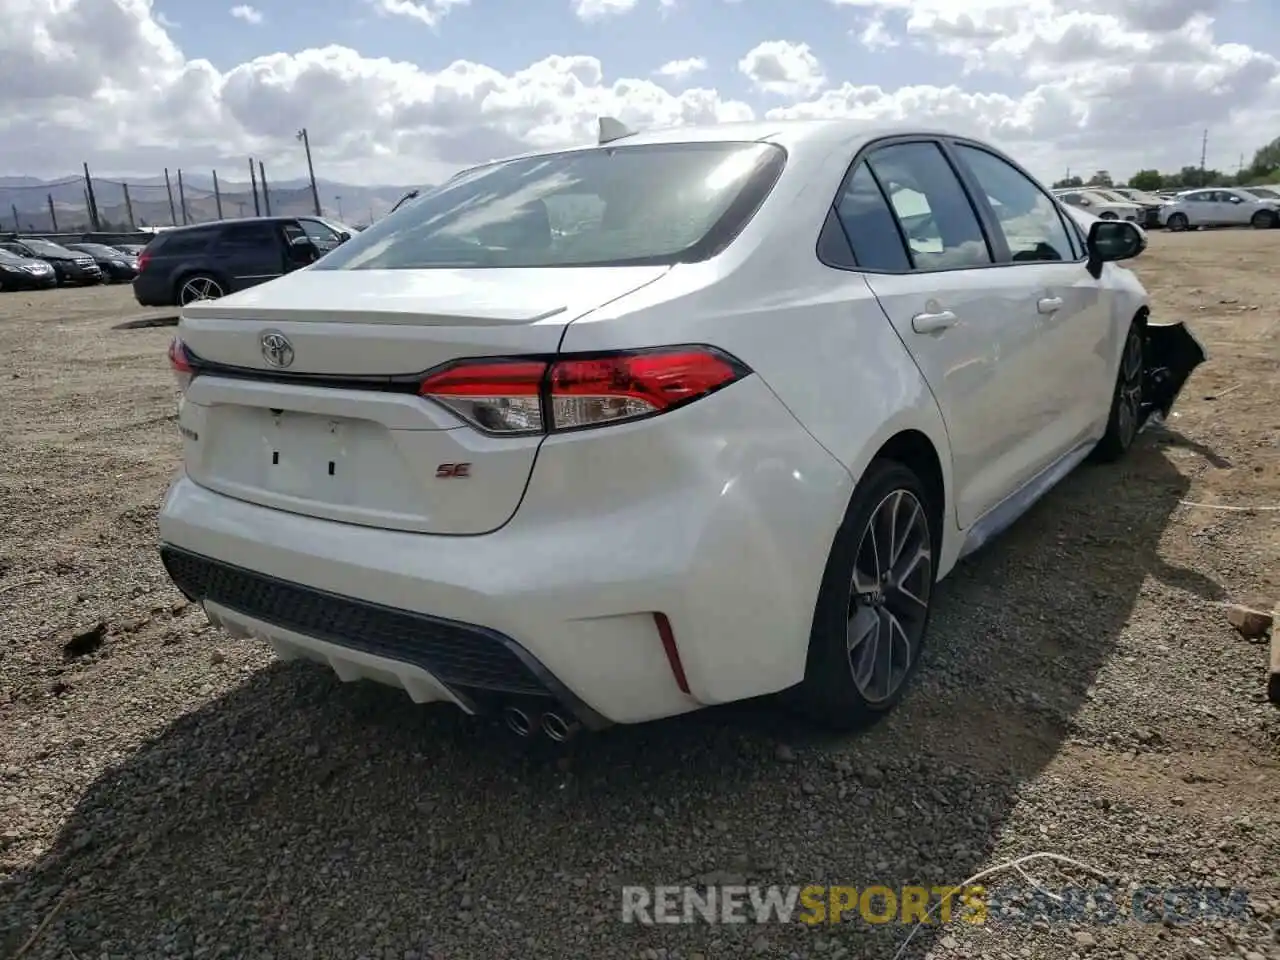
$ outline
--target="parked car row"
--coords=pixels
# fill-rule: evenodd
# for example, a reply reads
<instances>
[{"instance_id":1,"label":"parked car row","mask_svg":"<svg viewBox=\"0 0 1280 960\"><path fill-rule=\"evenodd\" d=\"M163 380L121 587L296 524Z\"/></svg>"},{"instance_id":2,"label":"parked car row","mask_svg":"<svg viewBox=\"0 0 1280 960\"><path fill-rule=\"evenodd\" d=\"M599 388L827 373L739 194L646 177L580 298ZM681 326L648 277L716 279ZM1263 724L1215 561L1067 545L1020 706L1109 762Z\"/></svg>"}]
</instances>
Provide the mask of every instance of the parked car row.
<instances>
[{"instance_id":1,"label":"parked car row","mask_svg":"<svg viewBox=\"0 0 1280 960\"><path fill-rule=\"evenodd\" d=\"M1248 225L1258 229L1268 229L1280 226L1280 191L1265 187L1235 188L1204 188L1171 193L1154 194L1130 188L1100 187L1055 189L1055 196L1063 203L1105 219L1120 219L1137 223L1147 228L1162 227L1175 231L1204 227Z\"/></svg>"},{"instance_id":2,"label":"parked car row","mask_svg":"<svg viewBox=\"0 0 1280 960\"><path fill-rule=\"evenodd\" d=\"M50 288L61 285L85 285L131 281L137 274L137 254L125 248L89 242L62 245L45 239L12 235L0 242L0 290L22 290Z\"/></svg>"}]
</instances>

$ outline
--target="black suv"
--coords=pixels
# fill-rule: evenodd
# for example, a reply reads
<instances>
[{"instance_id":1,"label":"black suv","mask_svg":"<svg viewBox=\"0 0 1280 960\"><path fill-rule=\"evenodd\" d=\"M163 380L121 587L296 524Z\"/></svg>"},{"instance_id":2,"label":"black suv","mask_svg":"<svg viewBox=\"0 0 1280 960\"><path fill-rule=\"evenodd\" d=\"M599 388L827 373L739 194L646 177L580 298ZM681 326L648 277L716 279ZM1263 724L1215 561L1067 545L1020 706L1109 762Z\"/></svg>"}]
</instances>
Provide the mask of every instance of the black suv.
<instances>
[{"instance_id":1,"label":"black suv","mask_svg":"<svg viewBox=\"0 0 1280 960\"><path fill-rule=\"evenodd\" d=\"M103 279L102 271L94 259L85 253L75 252L43 239L12 236L0 243L0 248L23 257L44 261L53 267L58 284L100 284Z\"/></svg>"},{"instance_id":2,"label":"black suv","mask_svg":"<svg viewBox=\"0 0 1280 960\"><path fill-rule=\"evenodd\" d=\"M68 249L91 256L102 271L105 282L129 282L137 275L136 257L113 247L100 243L84 242L67 244Z\"/></svg>"},{"instance_id":3,"label":"black suv","mask_svg":"<svg viewBox=\"0 0 1280 960\"><path fill-rule=\"evenodd\" d=\"M263 217L227 220L167 230L157 235L138 258L138 273L133 282L134 297L142 306L164 306L183 305L198 300L213 299L260 284L310 264L350 237L349 232L336 230L317 218L293 217Z\"/></svg>"}]
</instances>

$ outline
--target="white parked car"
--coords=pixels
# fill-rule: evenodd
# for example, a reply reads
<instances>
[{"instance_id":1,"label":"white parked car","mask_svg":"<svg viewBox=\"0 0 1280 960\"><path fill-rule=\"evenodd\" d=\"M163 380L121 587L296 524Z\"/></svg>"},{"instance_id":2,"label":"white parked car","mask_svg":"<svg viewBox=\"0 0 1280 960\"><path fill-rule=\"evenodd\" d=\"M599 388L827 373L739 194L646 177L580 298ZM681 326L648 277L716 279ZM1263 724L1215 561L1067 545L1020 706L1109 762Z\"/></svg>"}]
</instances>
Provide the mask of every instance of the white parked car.
<instances>
[{"instance_id":1,"label":"white parked car","mask_svg":"<svg viewBox=\"0 0 1280 960\"><path fill-rule=\"evenodd\" d=\"M1098 190L1086 189L1065 189L1054 192L1060 201L1071 206L1083 209L1102 219L1117 219L1140 223L1143 217L1143 209L1141 205L1116 196L1109 196Z\"/></svg>"},{"instance_id":2,"label":"white parked car","mask_svg":"<svg viewBox=\"0 0 1280 960\"><path fill-rule=\"evenodd\" d=\"M1108 192L1119 196L1125 200L1136 203L1142 206L1153 206L1158 207L1166 203L1166 198L1154 193L1133 188L1111 188Z\"/></svg>"},{"instance_id":3,"label":"white parked car","mask_svg":"<svg viewBox=\"0 0 1280 960\"><path fill-rule=\"evenodd\" d=\"M615 135L609 143L500 161L416 199L303 270L228 297L186 306L169 356L179 383L185 470L168 491L159 521L163 560L176 585L231 634L267 639L281 655L325 662L344 680L369 678L473 712L501 711L515 731L563 739L579 728L638 722L780 691L817 721L855 727L895 705L920 659L937 582L965 555L1009 525L1087 456L1120 457L1152 411L1166 411L1203 353L1182 325L1154 325L1143 285L1118 262L1141 254L1145 235L1133 224L1066 217L1047 189L987 143L917 130L871 131L852 121L767 122Z\"/></svg>"},{"instance_id":4,"label":"white parked car","mask_svg":"<svg viewBox=\"0 0 1280 960\"><path fill-rule=\"evenodd\" d=\"M1163 206L1160 213L1163 224L1172 232L1203 227L1249 225L1257 229L1270 229L1280 225L1280 201L1260 198L1240 188L1214 188L1184 191L1173 201Z\"/></svg>"}]
</instances>

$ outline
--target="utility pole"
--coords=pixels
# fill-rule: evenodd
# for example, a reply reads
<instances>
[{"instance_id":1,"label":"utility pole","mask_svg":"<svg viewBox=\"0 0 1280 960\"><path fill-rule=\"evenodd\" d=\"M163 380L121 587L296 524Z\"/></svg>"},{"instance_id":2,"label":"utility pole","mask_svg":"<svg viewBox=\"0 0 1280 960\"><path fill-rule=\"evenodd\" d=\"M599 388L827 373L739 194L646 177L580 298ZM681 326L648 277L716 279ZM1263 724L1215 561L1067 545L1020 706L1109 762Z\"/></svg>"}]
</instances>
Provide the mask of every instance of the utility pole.
<instances>
[{"instance_id":1,"label":"utility pole","mask_svg":"<svg viewBox=\"0 0 1280 960\"><path fill-rule=\"evenodd\" d=\"M164 173L171 217L171 225L177 226L177 216L168 168L165 168Z\"/></svg>"},{"instance_id":2,"label":"utility pole","mask_svg":"<svg viewBox=\"0 0 1280 960\"><path fill-rule=\"evenodd\" d=\"M183 225L187 225L189 221L188 211L186 202L183 175L181 169L178 169L177 174L180 206L182 217Z\"/></svg>"},{"instance_id":3,"label":"utility pole","mask_svg":"<svg viewBox=\"0 0 1280 960\"><path fill-rule=\"evenodd\" d=\"M334 199L335 199L337 207L338 220L343 221L343 214L342 199L341 195L335 195Z\"/></svg>"},{"instance_id":4,"label":"utility pole","mask_svg":"<svg viewBox=\"0 0 1280 960\"><path fill-rule=\"evenodd\" d=\"M1202 139L1202 148L1200 160L1200 181L1199 186L1202 187L1206 186L1206 166L1208 131L1207 127L1204 131Z\"/></svg>"},{"instance_id":5,"label":"utility pole","mask_svg":"<svg viewBox=\"0 0 1280 960\"><path fill-rule=\"evenodd\" d=\"M261 212L259 202L257 179L254 160L249 157L249 168L251 176L251 183L253 195L254 211L255 217L260 216Z\"/></svg>"},{"instance_id":6,"label":"utility pole","mask_svg":"<svg viewBox=\"0 0 1280 960\"><path fill-rule=\"evenodd\" d=\"M92 228L96 231L100 230L101 226L94 189L87 162L83 164L85 184L90 220Z\"/></svg>"},{"instance_id":7,"label":"utility pole","mask_svg":"<svg viewBox=\"0 0 1280 960\"><path fill-rule=\"evenodd\" d=\"M128 220L131 228L136 230L137 225L135 219L130 196L129 187L127 183L123 183L122 187Z\"/></svg>"},{"instance_id":8,"label":"utility pole","mask_svg":"<svg viewBox=\"0 0 1280 960\"><path fill-rule=\"evenodd\" d=\"M48 208L51 220L52 229L54 233L58 232L58 228L56 214L52 195L50 192L47 196Z\"/></svg>"},{"instance_id":9,"label":"utility pole","mask_svg":"<svg viewBox=\"0 0 1280 960\"><path fill-rule=\"evenodd\" d=\"M268 185L264 166L262 161L258 161L258 165L259 179L262 187L263 201L263 205L266 216L271 217L271 208Z\"/></svg>"},{"instance_id":10,"label":"utility pole","mask_svg":"<svg viewBox=\"0 0 1280 960\"><path fill-rule=\"evenodd\" d=\"M21 233L21 225L18 212L15 204L11 204L11 209L14 220L14 233Z\"/></svg>"},{"instance_id":11,"label":"utility pole","mask_svg":"<svg viewBox=\"0 0 1280 960\"><path fill-rule=\"evenodd\" d=\"M218 178L216 170L212 170L212 174L215 198L217 218L219 220L223 219L223 209Z\"/></svg>"},{"instance_id":12,"label":"utility pole","mask_svg":"<svg viewBox=\"0 0 1280 960\"><path fill-rule=\"evenodd\" d=\"M297 132L297 139L301 140L304 145L315 212L316 216L322 216L322 210L313 165L308 133L305 127Z\"/></svg>"}]
</instances>

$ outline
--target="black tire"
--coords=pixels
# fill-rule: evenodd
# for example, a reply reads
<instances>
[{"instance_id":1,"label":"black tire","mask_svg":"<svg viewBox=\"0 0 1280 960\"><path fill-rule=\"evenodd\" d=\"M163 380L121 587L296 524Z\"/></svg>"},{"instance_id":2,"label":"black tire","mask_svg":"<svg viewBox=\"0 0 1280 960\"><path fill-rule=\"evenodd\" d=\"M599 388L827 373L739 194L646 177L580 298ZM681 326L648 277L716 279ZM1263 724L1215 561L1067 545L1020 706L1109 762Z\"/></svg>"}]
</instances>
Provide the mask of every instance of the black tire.
<instances>
[{"instance_id":1,"label":"black tire","mask_svg":"<svg viewBox=\"0 0 1280 960\"><path fill-rule=\"evenodd\" d=\"M928 625L940 538L941 504L935 504L925 484L912 470L892 460L876 460L870 465L858 485L832 547L815 608L804 680L788 692L787 702L807 718L826 727L844 731L866 727L891 710L901 700L918 665ZM903 544L899 549L899 570L909 567L909 557L919 561L910 571L907 598L882 578L873 591L854 592L855 577L865 586L876 581L871 572L870 528L873 518L882 522L886 508L897 521ZM855 677L855 664L864 665L874 640L858 644L852 630L869 626L878 636L890 636L888 682L881 687L873 677L863 677L879 689L873 697ZM901 629L895 634L885 618L887 612ZM888 527L880 525L881 541Z\"/></svg>"},{"instance_id":2,"label":"black tire","mask_svg":"<svg viewBox=\"0 0 1280 960\"><path fill-rule=\"evenodd\" d=\"M1251 224L1254 229L1274 229L1277 225L1277 215L1274 211L1266 210L1262 210L1256 212L1251 219Z\"/></svg>"},{"instance_id":3,"label":"black tire","mask_svg":"<svg viewBox=\"0 0 1280 960\"><path fill-rule=\"evenodd\" d=\"M1106 431L1093 452L1095 460L1099 462L1114 462L1122 458L1133 444L1138 432L1142 398L1145 342L1142 325L1136 320L1130 324L1115 381Z\"/></svg>"},{"instance_id":4,"label":"black tire","mask_svg":"<svg viewBox=\"0 0 1280 960\"><path fill-rule=\"evenodd\" d=\"M1105 211L1099 215L1100 219L1107 220L1114 220L1118 219L1118 215L1111 211Z\"/></svg>"},{"instance_id":5,"label":"black tire","mask_svg":"<svg viewBox=\"0 0 1280 960\"><path fill-rule=\"evenodd\" d=\"M1167 229L1173 232L1180 232L1189 228L1189 221L1185 214L1178 212L1169 215L1166 224Z\"/></svg>"}]
</instances>

